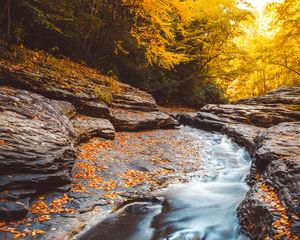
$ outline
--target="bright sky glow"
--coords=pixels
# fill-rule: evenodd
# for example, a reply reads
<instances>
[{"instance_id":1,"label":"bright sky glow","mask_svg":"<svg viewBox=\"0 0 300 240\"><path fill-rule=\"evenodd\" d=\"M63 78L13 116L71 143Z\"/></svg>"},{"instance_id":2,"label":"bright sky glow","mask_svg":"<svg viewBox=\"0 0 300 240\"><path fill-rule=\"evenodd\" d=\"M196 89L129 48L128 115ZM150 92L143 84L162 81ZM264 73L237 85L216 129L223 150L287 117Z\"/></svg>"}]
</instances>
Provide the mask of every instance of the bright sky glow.
<instances>
[{"instance_id":1,"label":"bright sky glow","mask_svg":"<svg viewBox=\"0 0 300 240\"><path fill-rule=\"evenodd\" d=\"M274 29L272 30L269 29L269 25L271 22L273 18L271 15L268 16L264 14L264 10L267 4L275 2L281 2L284 0L245 0L249 3L257 10L257 16L256 25L257 23L259 33L271 37L274 33Z\"/></svg>"},{"instance_id":2,"label":"bright sky glow","mask_svg":"<svg viewBox=\"0 0 300 240\"><path fill-rule=\"evenodd\" d=\"M277 0L247 0L247 2L249 2L251 4L260 11L264 11L263 10L266 5L266 4L274 2L280 2Z\"/></svg>"}]
</instances>

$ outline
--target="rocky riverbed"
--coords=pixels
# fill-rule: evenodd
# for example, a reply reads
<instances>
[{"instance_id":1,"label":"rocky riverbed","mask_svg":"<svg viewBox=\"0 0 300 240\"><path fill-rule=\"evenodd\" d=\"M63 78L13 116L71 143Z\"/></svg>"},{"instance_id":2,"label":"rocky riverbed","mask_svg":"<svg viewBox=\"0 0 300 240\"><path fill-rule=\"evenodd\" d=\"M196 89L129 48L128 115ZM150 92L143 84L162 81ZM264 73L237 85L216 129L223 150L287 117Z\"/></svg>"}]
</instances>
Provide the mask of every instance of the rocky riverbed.
<instances>
[{"instance_id":1,"label":"rocky riverbed","mask_svg":"<svg viewBox=\"0 0 300 240\"><path fill-rule=\"evenodd\" d=\"M210 133L189 127L182 127L176 134L177 138L183 137L188 141L193 139L192 145L196 147L198 157L189 157L190 163L195 166L200 165L201 167L192 171L194 172L184 174L187 181L183 183L170 178L170 185L166 188L156 191L152 191L152 199L143 198L132 201L103 219L95 225L75 238L77 240L93 240L128 239L132 240L139 239L147 240L160 239L210 239L221 240L226 239L239 240L248 239L240 230L239 223L236 212L238 204L244 199L246 193L249 189L245 181L245 178L249 171L251 162L250 157L246 150L236 144L225 135L214 133ZM160 138L157 132L152 132L155 137ZM185 152L182 148L180 152Z\"/></svg>"},{"instance_id":2,"label":"rocky riverbed","mask_svg":"<svg viewBox=\"0 0 300 240\"><path fill-rule=\"evenodd\" d=\"M242 230L252 239L299 239L300 235L300 153L300 88L293 88L285 87L273 91L266 96L242 100L233 105L209 105L205 107L195 116L188 114L179 114L175 116L179 122L210 131L216 131L226 134L239 144L246 147L252 156L253 161L248 180L248 182L251 188L246 197L240 205L238 210L238 214L241 224Z\"/></svg>"},{"instance_id":3,"label":"rocky riverbed","mask_svg":"<svg viewBox=\"0 0 300 240\"><path fill-rule=\"evenodd\" d=\"M299 239L300 235L300 181L300 88L285 87L273 91L265 96L242 100L230 105L206 105L199 113L175 114L170 115L160 111L153 97L147 93L103 76L89 69L83 68L78 73L70 70L58 74L48 66L37 67L33 68L29 65L0 60L0 239L20 238L27 239L70 239L87 225L91 225L101 219L113 208L131 199L149 199L154 190L168 186L168 182L180 182L189 181L189 175L202 170L200 145L192 135L176 130L141 131L157 129L173 129L178 127L179 123L210 131L223 133L248 150L253 159L248 181L250 189L238 209L238 215L243 232L252 239Z\"/></svg>"}]
</instances>

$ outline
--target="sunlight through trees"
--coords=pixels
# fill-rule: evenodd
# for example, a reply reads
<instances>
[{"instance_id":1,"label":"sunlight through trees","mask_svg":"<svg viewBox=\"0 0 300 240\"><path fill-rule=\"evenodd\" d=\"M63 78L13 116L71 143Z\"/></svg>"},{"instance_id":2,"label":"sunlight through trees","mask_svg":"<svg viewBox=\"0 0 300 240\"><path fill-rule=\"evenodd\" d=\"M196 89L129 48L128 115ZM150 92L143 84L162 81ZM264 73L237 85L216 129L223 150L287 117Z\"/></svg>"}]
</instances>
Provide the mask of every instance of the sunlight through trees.
<instances>
[{"instance_id":1,"label":"sunlight through trees","mask_svg":"<svg viewBox=\"0 0 300 240\"><path fill-rule=\"evenodd\" d=\"M200 107L209 102L220 103L226 101L225 96L231 101L241 98L265 94L272 89L284 85L299 86L300 70L299 58L300 0L273 1L213 0L209 1L201 0L84 0L20 0L12 1L6 0L0 7L0 36L6 44L22 44L30 48L41 49L59 57L63 55L79 62L83 62L100 70L104 73L151 92L161 103L187 105Z\"/></svg>"}]
</instances>

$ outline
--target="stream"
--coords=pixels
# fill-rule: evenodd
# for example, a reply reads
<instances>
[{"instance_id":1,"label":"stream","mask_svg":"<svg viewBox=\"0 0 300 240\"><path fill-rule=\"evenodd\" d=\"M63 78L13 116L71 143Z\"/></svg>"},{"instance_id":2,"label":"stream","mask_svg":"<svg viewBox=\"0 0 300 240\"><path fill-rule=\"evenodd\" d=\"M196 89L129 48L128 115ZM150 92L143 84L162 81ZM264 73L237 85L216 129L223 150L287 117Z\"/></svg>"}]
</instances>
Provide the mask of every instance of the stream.
<instances>
[{"instance_id":1,"label":"stream","mask_svg":"<svg viewBox=\"0 0 300 240\"><path fill-rule=\"evenodd\" d=\"M237 207L244 197L248 189L245 179L249 172L251 160L249 155L245 149L238 146L227 137L223 135L211 133L188 127L182 127L178 134L182 132L190 134L200 142L202 146L199 150L199 155L204 156L204 159L198 159L203 163L203 168L197 172L194 172L187 183L181 183L173 184L166 189L162 190L156 194L158 200L135 202L128 204L107 217L89 231L80 239L91 240L158 240L162 239L175 240L238 240L248 239L240 231L239 223L236 212Z\"/></svg>"}]
</instances>

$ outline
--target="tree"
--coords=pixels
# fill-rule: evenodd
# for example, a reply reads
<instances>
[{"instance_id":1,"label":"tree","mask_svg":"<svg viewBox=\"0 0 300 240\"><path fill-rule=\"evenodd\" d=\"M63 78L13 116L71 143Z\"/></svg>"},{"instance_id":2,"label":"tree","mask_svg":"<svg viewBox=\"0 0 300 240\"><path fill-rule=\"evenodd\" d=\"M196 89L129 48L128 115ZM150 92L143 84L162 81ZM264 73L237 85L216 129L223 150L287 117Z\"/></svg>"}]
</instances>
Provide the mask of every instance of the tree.
<instances>
[{"instance_id":1,"label":"tree","mask_svg":"<svg viewBox=\"0 0 300 240\"><path fill-rule=\"evenodd\" d=\"M5 37L5 41L8 45L10 43L11 27L11 0L6 0L4 4L4 9L3 7L2 12L0 16L0 27L2 23L6 18L6 31L4 39Z\"/></svg>"},{"instance_id":2,"label":"tree","mask_svg":"<svg viewBox=\"0 0 300 240\"><path fill-rule=\"evenodd\" d=\"M223 91L227 90L227 96L233 100L242 97L261 95L278 86L299 84L299 0L289 0L269 6L264 16L268 16L270 30L262 32L261 25L255 19L259 19L259 15L255 16L252 9L241 7L242 0L82 0L5 0L5 4L0 7L0 33L3 38L17 44L21 43L30 48L42 49L60 57L64 55L76 61L82 62L99 69L105 74L116 76L121 80L153 93L162 102L173 102L197 106L201 106L209 102L224 102Z\"/></svg>"},{"instance_id":3,"label":"tree","mask_svg":"<svg viewBox=\"0 0 300 240\"><path fill-rule=\"evenodd\" d=\"M242 37L238 40L241 48L245 53L243 58L239 58L237 65L242 66L243 71L241 71L238 77L233 82L229 83L229 87L227 91L227 96L233 100L245 97L263 95L275 88L282 86L300 86L300 55L299 40L300 32L299 28L300 18L299 14L300 8L300 0L287 0L281 3L275 3L271 4L267 7L263 16L264 25L263 29L260 22L257 21L251 24L246 24L244 28L247 33L247 38Z\"/></svg>"}]
</instances>

